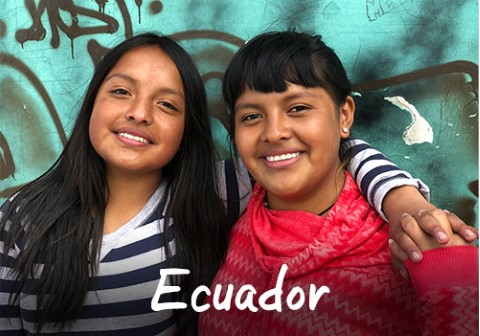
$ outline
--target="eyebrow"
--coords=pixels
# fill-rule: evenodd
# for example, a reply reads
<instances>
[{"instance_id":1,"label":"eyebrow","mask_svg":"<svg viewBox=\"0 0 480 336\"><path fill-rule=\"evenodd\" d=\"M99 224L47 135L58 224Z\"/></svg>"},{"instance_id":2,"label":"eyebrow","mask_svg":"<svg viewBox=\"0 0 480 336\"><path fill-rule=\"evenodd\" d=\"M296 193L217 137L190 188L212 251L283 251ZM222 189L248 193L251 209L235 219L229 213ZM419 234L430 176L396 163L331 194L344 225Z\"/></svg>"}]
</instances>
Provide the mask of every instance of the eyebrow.
<instances>
[{"instance_id":1,"label":"eyebrow","mask_svg":"<svg viewBox=\"0 0 480 336\"><path fill-rule=\"evenodd\" d=\"M288 101L300 98L313 98L316 96L315 95L307 91L308 92L303 91L305 92L299 93L296 92L290 93L285 97L281 100L284 102L288 102ZM246 109L244 108L251 109L259 109L261 105L254 103L247 102L245 103L241 103L237 105L234 106L235 109ZM274 93L276 92L272 92L270 93Z\"/></svg>"},{"instance_id":2,"label":"eyebrow","mask_svg":"<svg viewBox=\"0 0 480 336\"><path fill-rule=\"evenodd\" d=\"M235 106L234 107L235 110L240 109L246 109L244 108L251 109L259 109L260 107L260 105L253 103L242 103Z\"/></svg>"},{"instance_id":3,"label":"eyebrow","mask_svg":"<svg viewBox=\"0 0 480 336\"><path fill-rule=\"evenodd\" d=\"M122 73L115 73L105 78L104 82L107 82L113 78L117 77L125 80L135 85L138 81L134 78L126 74ZM184 95L180 92L174 89L166 87L162 87L160 91L164 93L168 93L176 95L183 99L185 99Z\"/></svg>"}]
</instances>

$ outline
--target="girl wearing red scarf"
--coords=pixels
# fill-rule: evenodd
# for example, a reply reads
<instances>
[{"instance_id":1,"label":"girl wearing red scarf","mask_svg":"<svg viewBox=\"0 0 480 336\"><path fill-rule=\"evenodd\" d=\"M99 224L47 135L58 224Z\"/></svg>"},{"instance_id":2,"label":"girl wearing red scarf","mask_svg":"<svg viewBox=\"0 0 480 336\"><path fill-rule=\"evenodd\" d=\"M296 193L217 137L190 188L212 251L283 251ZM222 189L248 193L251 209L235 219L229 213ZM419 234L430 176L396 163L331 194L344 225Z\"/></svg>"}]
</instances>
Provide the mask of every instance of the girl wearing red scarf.
<instances>
[{"instance_id":1,"label":"girl wearing red scarf","mask_svg":"<svg viewBox=\"0 0 480 336\"><path fill-rule=\"evenodd\" d=\"M233 134L240 157L257 183L246 211L234 227L226 260L215 278L203 307L210 307L200 315L199 332L204 335L470 335L478 334L478 249L455 235L447 247L442 247L414 225L404 229L423 251L423 260L415 264L405 261L411 281L404 280L393 268L388 243L388 226L363 197L338 156L340 142L349 137L354 115L355 105L351 93L351 85L336 54L316 36L294 32L265 33L249 41L234 57L224 77L224 96L231 109ZM280 304L258 301L261 294L275 287L281 292ZM328 287L314 307L309 307L311 285ZM230 310L214 309L218 304L231 299ZM237 297L238 290L248 284L250 289ZM288 267L286 274L280 271L284 264ZM233 291L227 292L227 285L233 285ZM219 297L212 294L221 288Z\"/></svg>"}]
</instances>

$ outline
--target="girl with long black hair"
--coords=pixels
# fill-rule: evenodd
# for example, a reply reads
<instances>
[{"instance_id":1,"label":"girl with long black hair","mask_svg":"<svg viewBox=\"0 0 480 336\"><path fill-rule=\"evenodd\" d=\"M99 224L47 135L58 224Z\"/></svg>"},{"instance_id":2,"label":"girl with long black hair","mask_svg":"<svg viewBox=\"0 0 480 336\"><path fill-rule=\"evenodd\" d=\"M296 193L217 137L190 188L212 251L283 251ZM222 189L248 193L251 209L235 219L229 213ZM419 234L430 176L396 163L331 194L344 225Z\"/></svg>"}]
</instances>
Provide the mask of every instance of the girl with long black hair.
<instances>
[{"instance_id":1,"label":"girl with long black hair","mask_svg":"<svg viewBox=\"0 0 480 336\"><path fill-rule=\"evenodd\" d=\"M191 57L171 38L146 33L122 42L106 54L97 66L69 141L57 161L46 173L24 188L3 206L0 227L2 262L0 281L1 329L22 329L27 333L61 331L69 330L84 333L115 331L115 335L128 334L136 335L171 334L175 331L175 319L171 312L152 312L150 303L158 281L160 268L179 266L191 270L190 276L182 278L178 301L189 294L198 284L209 283L221 261L228 242L228 227L224 209L215 189L215 161L204 88L200 75ZM194 313L187 310L181 316L182 326L194 325ZM8 312L13 314L14 319L7 321Z\"/></svg>"}]
</instances>

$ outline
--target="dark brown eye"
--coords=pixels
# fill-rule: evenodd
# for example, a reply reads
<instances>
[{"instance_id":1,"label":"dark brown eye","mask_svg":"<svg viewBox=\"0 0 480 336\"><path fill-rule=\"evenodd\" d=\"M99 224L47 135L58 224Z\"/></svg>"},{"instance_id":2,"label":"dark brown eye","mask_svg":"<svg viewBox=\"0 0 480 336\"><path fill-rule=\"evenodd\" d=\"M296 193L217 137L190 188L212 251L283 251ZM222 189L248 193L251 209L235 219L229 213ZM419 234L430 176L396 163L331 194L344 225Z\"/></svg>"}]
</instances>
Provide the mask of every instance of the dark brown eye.
<instances>
[{"instance_id":1,"label":"dark brown eye","mask_svg":"<svg viewBox=\"0 0 480 336\"><path fill-rule=\"evenodd\" d=\"M299 105L297 106L295 106L289 110L292 112L300 112L308 109L308 107L307 106Z\"/></svg>"},{"instance_id":2,"label":"dark brown eye","mask_svg":"<svg viewBox=\"0 0 480 336\"><path fill-rule=\"evenodd\" d=\"M115 89L111 91L112 93L120 95L128 95L128 91L124 89L118 88L120 89Z\"/></svg>"},{"instance_id":3,"label":"dark brown eye","mask_svg":"<svg viewBox=\"0 0 480 336\"><path fill-rule=\"evenodd\" d=\"M251 113L246 115L241 118L241 121L248 121L246 122L254 120L260 117L260 115L255 113Z\"/></svg>"},{"instance_id":4,"label":"dark brown eye","mask_svg":"<svg viewBox=\"0 0 480 336\"><path fill-rule=\"evenodd\" d=\"M163 101L158 104L169 109L176 111L178 111L178 110L175 105L172 104L168 102Z\"/></svg>"}]
</instances>

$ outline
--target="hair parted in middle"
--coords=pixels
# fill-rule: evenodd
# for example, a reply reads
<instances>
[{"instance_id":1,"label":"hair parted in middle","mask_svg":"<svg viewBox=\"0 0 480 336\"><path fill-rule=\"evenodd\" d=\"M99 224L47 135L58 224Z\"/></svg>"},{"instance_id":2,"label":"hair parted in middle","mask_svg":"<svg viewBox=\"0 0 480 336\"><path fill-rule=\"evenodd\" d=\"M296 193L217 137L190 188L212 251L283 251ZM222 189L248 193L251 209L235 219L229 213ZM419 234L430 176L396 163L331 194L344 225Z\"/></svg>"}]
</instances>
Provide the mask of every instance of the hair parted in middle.
<instances>
[{"instance_id":1,"label":"hair parted in middle","mask_svg":"<svg viewBox=\"0 0 480 336\"><path fill-rule=\"evenodd\" d=\"M185 95L185 126L180 148L173 159L162 170L162 179L167 181L167 189L162 204L170 196L164 223L165 230L173 219L175 242L175 257L170 259L170 267L188 268L191 272L188 276L175 280L183 288L176 299L188 302L192 291L200 285L209 285L225 256L228 242L229 230L224 207L217 195L216 188L214 147L211 132L205 89L199 72L191 56L173 39L152 33L144 33L125 40L106 53L96 66L70 137L64 149L52 167L41 176L20 190L7 208L5 215L0 221L0 233L4 232L5 249L13 247L20 240L25 243L19 254L14 271L18 272L18 286L14 301L19 299L21 289L38 263L44 263L44 268L36 288L39 310L36 317L37 330L41 329L47 320L67 324L73 321L81 308L88 290L88 276L96 274L97 261L103 233L103 219L108 198L108 190L104 160L95 152L89 138L89 124L96 96L106 76L124 54L131 50L144 46L157 46L173 60L182 79ZM197 314L190 308L185 310L176 310L179 333L196 328ZM11 221L10 230L5 230L7 218ZM173 254L169 249L169 244L165 244L169 258ZM35 222L25 230L25 224L29 221Z\"/></svg>"}]
</instances>

